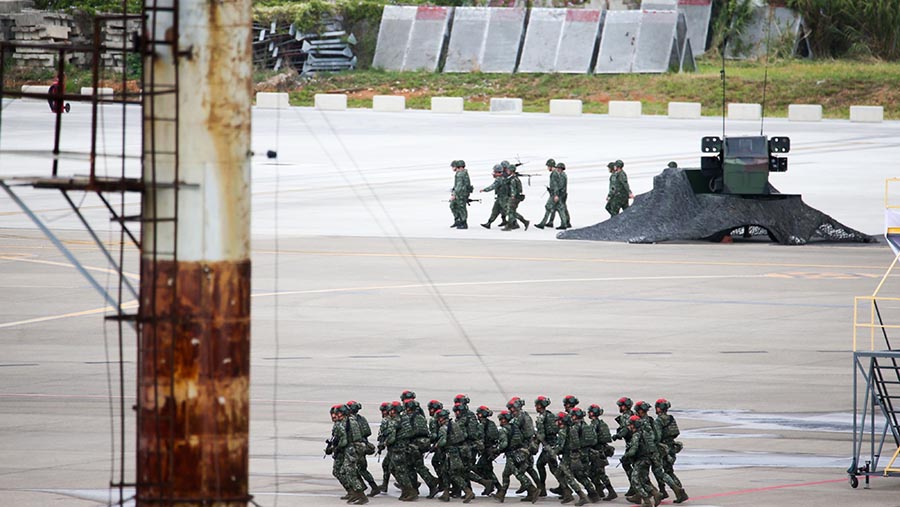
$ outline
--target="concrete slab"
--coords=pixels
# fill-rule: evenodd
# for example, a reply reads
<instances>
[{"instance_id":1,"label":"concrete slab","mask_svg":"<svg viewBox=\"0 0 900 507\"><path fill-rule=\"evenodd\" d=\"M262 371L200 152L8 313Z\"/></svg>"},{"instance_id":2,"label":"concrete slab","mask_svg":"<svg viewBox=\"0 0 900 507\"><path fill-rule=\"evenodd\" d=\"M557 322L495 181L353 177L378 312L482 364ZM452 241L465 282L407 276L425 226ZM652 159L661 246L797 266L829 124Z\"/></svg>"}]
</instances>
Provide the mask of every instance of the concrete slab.
<instances>
[{"instance_id":1,"label":"concrete slab","mask_svg":"<svg viewBox=\"0 0 900 507\"><path fill-rule=\"evenodd\" d=\"M97 94L101 96L113 96L114 92L112 88L104 87L98 88ZM90 87L80 87L80 95L94 95L94 88Z\"/></svg>"},{"instance_id":2,"label":"concrete slab","mask_svg":"<svg viewBox=\"0 0 900 507\"><path fill-rule=\"evenodd\" d=\"M562 73L578 73L582 74L590 72L597 49L602 11L590 9L567 9L565 21L557 52L555 71Z\"/></svg>"},{"instance_id":3,"label":"concrete slab","mask_svg":"<svg viewBox=\"0 0 900 507\"><path fill-rule=\"evenodd\" d=\"M595 73L628 73L632 71L642 17L642 13L638 11L608 11L604 19L597 60L594 70Z\"/></svg>"},{"instance_id":4,"label":"concrete slab","mask_svg":"<svg viewBox=\"0 0 900 507\"><path fill-rule=\"evenodd\" d=\"M727 118L733 120L760 120L762 116L762 108L760 104L729 103L727 107Z\"/></svg>"},{"instance_id":5,"label":"concrete slab","mask_svg":"<svg viewBox=\"0 0 900 507\"><path fill-rule=\"evenodd\" d=\"M680 56L675 46L677 33L678 13L674 10L645 11L642 14L641 24L637 40L632 71L642 73L662 73L670 71L678 71L680 64Z\"/></svg>"},{"instance_id":6,"label":"concrete slab","mask_svg":"<svg viewBox=\"0 0 900 507\"><path fill-rule=\"evenodd\" d=\"M412 28L416 18L417 6L404 6L386 5L383 10L372 66L376 68L395 71L402 70Z\"/></svg>"},{"instance_id":7,"label":"concrete slab","mask_svg":"<svg viewBox=\"0 0 900 507\"><path fill-rule=\"evenodd\" d=\"M697 119L701 118L702 110L702 103L680 102L668 102L668 117L675 119Z\"/></svg>"},{"instance_id":8,"label":"concrete slab","mask_svg":"<svg viewBox=\"0 0 900 507\"><path fill-rule=\"evenodd\" d=\"M525 28L526 10L522 8L499 8L495 7L490 9L490 18L481 63L481 71L492 73L511 73L515 70L517 58L522 41Z\"/></svg>"},{"instance_id":9,"label":"concrete slab","mask_svg":"<svg viewBox=\"0 0 900 507\"><path fill-rule=\"evenodd\" d=\"M523 107L521 98L491 98L490 103L490 113L513 114L517 114L522 113Z\"/></svg>"},{"instance_id":10,"label":"concrete slab","mask_svg":"<svg viewBox=\"0 0 900 507\"><path fill-rule=\"evenodd\" d=\"M850 120L853 122L878 123L883 121L883 106L850 106Z\"/></svg>"},{"instance_id":11,"label":"concrete slab","mask_svg":"<svg viewBox=\"0 0 900 507\"><path fill-rule=\"evenodd\" d=\"M555 409L565 393L604 407L611 424L616 398L671 399L686 447L675 466L695 505L742 507L765 505L892 505L900 493L900 480L874 477L869 490L847 486L852 429L850 347L853 295L870 294L893 257L890 248L822 245L793 248L751 242L642 245L557 241L549 230L450 229L445 199L452 180L447 161L464 158L477 189L490 184L490 165L519 155L529 173L538 173L549 156L566 163L573 225L602 221L609 159L623 158L634 193L646 192L669 159L688 167L698 165L700 136L721 133L721 119L558 117L545 114L497 115L484 112L440 116L421 110L392 115L361 109L335 113L308 108L253 110L253 149L257 154L279 145L279 160L253 159L253 289L250 490L260 504L337 506L342 493L321 453L331 404L357 398L371 423L378 424L377 405L407 389L446 403L462 391L476 404L500 409L511 396L550 395ZM105 304L8 199L0 199L0 450L0 499L11 505L102 505L108 503L110 473L119 450L109 413L118 406L116 326L103 320ZM811 123L767 118L766 133L792 137L789 172L772 175L773 184L855 228L878 234L883 224L884 178L895 176L900 159L895 144L899 122L866 123L832 120ZM51 150L54 117L43 103L6 102L0 133L0 176L50 174L50 159L6 153L6 149ZM106 263L54 191L18 188L20 194L104 281ZM63 151L83 151L89 144L90 108L77 108L63 117ZM87 194L80 208L111 244L117 243L104 204ZM543 215L545 175L526 185L520 212L530 220ZM121 106L103 106L101 128L108 142L121 136ZM139 109L128 106L126 143L129 154L140 152ZM133 416L126 415L126 479L133 479ZM616 461L623 449L619 441L608 473L620 494L628 483ZM488 218L491 196L469 208L470 225ZM728 123L729 135L758 134L758 123ZM63 159L62 174L85 173L80 161ZM136 252L128 247L125 271L137 277ZM498 314L496 304L512 294L518 303ZM124 339L126 361L135 357L132 334ZM126 411L133 403L134 383L124 384ZM134 379L135 363L124 363L126 379ZM138 164L127 158L127 174L137 175ZM138 212L136 200L126 199L127 213ZM866 171L847 171L863 157ZM396 501L393 486L388 496L372 503ZM641 372L634 375L604 375L609 371ZM378 475L380 463L371 458L370 470Z\"/></svg>"},{"instance_id":12,"label":"concrete slab","mask_svg":"<svg viewBox=\"0 0 900 507\"><path fill-rule=\"evenodd\" d=\"M705 53L708 34L708 30L710 25L712 8L712 0L679 0L678 11L684 13L687 25L687 37L690 42L693 54L698 56Z\"/></svg>"},{"instance_id":13,"label":"concrete slab","mask_svg":"<svg viewBox=\"0 0 900 507\"><path fill-rule=\"evenodd\" d=\"M431 97L431 111L439 113L462 113L464 110L464 99L461 97Z\"/></svg>"},{"instance_id":14,"label":"concrete slab","mask_svg":"<svg viewBox=\"0 0 900 507\"><path fill-rule=\"evenodd\" d=\"M815 104L790 104L788 107L788 117L790 121L822 121L823 109L821 105Z\"/></svg>"},{"instance_id":15,"label":"concrete slab","mask_svg":"<svg viewBox=\"0 0 900 507\"><path fill-rule=\"evenodd\" d=\"M397 96L375 95L373 99L372 109L375 111L390 112L401 112L405 110L405 96Z\"/></svg>"},{"instance_id":16,"label":"concrete slab","mask_svg":"<svg viewBox=\"0 0 900 507\"><path fill-rule=\"evenodd\" d=\"M285 109L289 107L289 95L285 93L258 92L256 95L256 104L258 108Z\"/></svg>"},{"instance_id":17,"label":"concrete slab","mask_svg":"<svg viewBox=\"0 0 900 507\"><path fill-rule=\"evenodd\" d=\"M410 34L406 52L401 70L408 71L422 70L433 71L437 70L445 38L448 34L449 21L452 13L452 8L448 7L419 5L417 8Z\"/></svg>"},{"instance_id":18,"label":"concrete slab","mask_svg":"<svg viewBox=\"0 0 900 507\"><path fill-rule=\"evenodd\" d=\"M447 73L458 72L475 72L481 69L482 56L484 51L491 9L487 7L457 7L454 12L453 25L448 46L445 65L442 71Z\"/></svg>"},{"instance_id":19,"label":"concrete slab","mask_svg":"<svg viewBox=\"0 0 900 507\"><path fill-rule=\"evenodd\" d=\"M517 71L521 73L535 72L540 73L555 71L559 48L560 40L562 36L566 19L566 10L551 8L532 8L530 15L523 45L521 57Z\"/></svg>"},{"instance_id":20,"label":"concrete slab","mask_svg":"<svg viewBox=\"0 0 900 507\"><path fill-rule=\"evenodd\" d=\"M316 94L314 97L315 108L319 110L328 111L342 111L347 109L347 94Z\"/></svg>"},{"instance_id":21,"label":"concrete slab","mask_svg":"<svg viewBox=\"0 0 900 507\"><path fill-rule=\"evenodd\" d=\"M553 99L549 101L549 112L551 115L562 116L581 116L583 109L583 105L581 100L561 99Z\"/></svg>"},{"instance_id":22,"label":"concrete slab","mask_svg":"<svg viewBox=\"0 0 900 507\"><path fill-rule=\"evenodd\" d=\"M639 101L609 101L608 116L620 118L637 118L641 116L642 110L642 103Z\"/></svg>"}]
</instances>

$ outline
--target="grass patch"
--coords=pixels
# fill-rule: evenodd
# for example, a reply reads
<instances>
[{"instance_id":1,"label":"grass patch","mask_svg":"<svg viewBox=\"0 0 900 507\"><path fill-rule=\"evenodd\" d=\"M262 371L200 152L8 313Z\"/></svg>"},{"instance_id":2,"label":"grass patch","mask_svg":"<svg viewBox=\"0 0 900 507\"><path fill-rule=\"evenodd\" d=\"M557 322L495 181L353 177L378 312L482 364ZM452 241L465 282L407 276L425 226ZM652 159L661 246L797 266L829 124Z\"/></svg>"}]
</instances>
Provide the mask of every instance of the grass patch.
<instances>
[{"instance_id":1,"label":"grass patch","mask_svg":"<svg viewBox=\"0 0 900 507\"><path fill-rule=\"evenodd\" d=\"M704 115L717 116L721 114L721 94L720 65L716 60L700 61L698 72L687 74L568 75L564 74L443 74L424 72L403 73L372 70L320 75L307 80L301 80L289 90L292 105L311 106L316 93L347 93L349 107L370 107L373 95L405 95L409 109L429 109L431 96L464 97L466 111L488 111L491 97L522 97L524 111L547 112L549 99L581 99L586 113L606 113L609 100L637 100L642 102L644 114L666 114L668 103L674 101L701 102ZM885 110L885 118L900 120L900 62L863 62L836 60L818 61L780 60L769 63L766 96L766 115L772 117L787 117L788 104L822 104L824 116L831 118L848 118L850 105L882 105ZM729 62L727 66L726 101L738 103L761 103L766 69L761 62ZM257 91L270 91L259 85Z\"/></svg>"}]
</instances>

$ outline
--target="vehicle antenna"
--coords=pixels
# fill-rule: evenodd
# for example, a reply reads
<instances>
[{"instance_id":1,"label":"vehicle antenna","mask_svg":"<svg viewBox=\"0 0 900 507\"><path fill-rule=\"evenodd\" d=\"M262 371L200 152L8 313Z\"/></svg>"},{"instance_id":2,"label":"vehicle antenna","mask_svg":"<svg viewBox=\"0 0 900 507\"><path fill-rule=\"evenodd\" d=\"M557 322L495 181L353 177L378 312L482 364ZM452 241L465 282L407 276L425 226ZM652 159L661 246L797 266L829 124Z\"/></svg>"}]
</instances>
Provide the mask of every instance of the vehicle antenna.
<instances>
[{"instance_id":1,"label":"vehicle antenna","mask_svg":"<svg viewBox=\"0 0 900 507\"><path fill-rule=\"evenodd\" d=\"M763 135L766 101L767 81L770 51L770 39L772 23L774 12L773 8L768 7L768 21L766 37L766 57L764 75L763 95L762 97L760 135Z\"/></svg>"}]
</instances>

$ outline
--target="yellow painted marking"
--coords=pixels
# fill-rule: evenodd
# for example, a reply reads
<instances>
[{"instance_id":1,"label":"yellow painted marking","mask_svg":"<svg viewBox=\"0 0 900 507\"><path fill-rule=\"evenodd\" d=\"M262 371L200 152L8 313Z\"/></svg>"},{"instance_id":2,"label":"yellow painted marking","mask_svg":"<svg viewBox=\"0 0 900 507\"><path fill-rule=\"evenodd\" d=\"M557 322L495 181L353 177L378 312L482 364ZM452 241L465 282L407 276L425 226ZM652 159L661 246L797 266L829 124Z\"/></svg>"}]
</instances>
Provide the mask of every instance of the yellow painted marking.
<instances>
[{"instance_id":1,"label":"yellow painted marking","mask_svg":"<svg viewBox=\"0 0 900 507\"><path fill-rule=\"evenodd\" d=\"M833 264L815 264L760 262L710 261L612 259L592 258L536 257L456 255L361 252L337 252L319 251L281 250L277 252L273 250L254 250L254 253L264 254L295 255L311 255L324 256L404 258L466 260L526 261L539 262L576 262L610 264L665 265L750 267L813 268L844 269L873 269L882 270L884 266L845 265Z\"/></svg>"},{"instance_id":2,"label":"yellow painted marking","mask_svg":"<svg viewBox=\"0 0 900 507\"><path fill-rule=\"evenodd\" d=\"M13 257L4 255L0 256L0 260L5 260L31 263L74 268L73 264L62 262L51 261L32 259L28 259ZM86 270L118 275L117 271L111 269L98 267L87 266L83 265ZM131 273L123 271L123 275L138 281L140 278L138 274Z\"/></svg>"},{"instance_id":3,"label":"yellow painted marking","mask_svg":"<svg viewBox=\"0 0 900 507\"><path fill-rule=\"evenodd\" d=\"M900 234L900 227L889 227L887 230L888 235L893 234Z\"/></svg>"},{"instance_id":4,"label":"yellow painted marking","mask_svg":"<svg viewBox=\"0 0 900 507\"><path fill-rule=\"evenodd\" d=\"M115 311L115 307L109 306L105 307L77 312L41 317L19 321L0 324L0 329L5 328L13 327L21 325L37 323L75 317L90 315ZM138 301L134 300L122 304L122 309L136 308Z\"/></svg>"}]
</instances>

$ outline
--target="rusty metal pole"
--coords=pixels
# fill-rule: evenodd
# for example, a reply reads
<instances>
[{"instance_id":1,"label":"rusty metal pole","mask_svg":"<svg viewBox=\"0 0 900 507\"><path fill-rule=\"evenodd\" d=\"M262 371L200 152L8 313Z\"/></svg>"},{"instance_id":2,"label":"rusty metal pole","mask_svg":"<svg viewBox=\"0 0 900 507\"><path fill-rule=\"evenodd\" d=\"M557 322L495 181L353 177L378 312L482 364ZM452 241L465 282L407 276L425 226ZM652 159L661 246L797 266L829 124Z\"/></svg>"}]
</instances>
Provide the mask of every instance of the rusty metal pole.
<instances>
[{"instance_id":1,"label":"rusty metal pole","mask_svg":"<svg viewBox=\"0 0 900 507\"><path fill-rule=\"evenodd\" d=\"M136 494L137 506L246 507L248 503L250 320L250 200L251 0L145 0L143 107L144 180L140 310L139 314Z\"/></svg>"}]
</instances>

